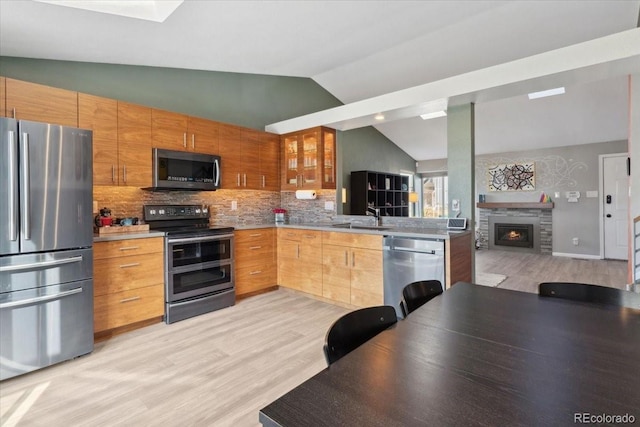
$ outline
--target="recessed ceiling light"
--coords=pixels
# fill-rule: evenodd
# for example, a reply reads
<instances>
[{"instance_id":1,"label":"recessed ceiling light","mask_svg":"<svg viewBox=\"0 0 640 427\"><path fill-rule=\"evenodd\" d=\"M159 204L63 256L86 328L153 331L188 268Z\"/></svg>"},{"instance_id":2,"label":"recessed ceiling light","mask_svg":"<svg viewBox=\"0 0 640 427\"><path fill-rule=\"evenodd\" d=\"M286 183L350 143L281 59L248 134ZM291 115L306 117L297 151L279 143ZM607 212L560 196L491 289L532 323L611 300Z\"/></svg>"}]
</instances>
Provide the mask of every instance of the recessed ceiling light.
<instances>
[{"instance_id":1,"label":"recessed ceiling light","mask_svg":"<svg viewBox=\"0 0 640 427\"><path fill-rule=\"evenodd\" d=\"M555 88L547 90L537 92L529 93L528 96L529 100L534 99L551 96L563 94L565 93L565 88L563 87L557 87L559 88Z\"/></svg>"},{"instance_id":2,"label":"recessed ceiling light","mask_svg":"<svg viewBox=\"0 0 640 427\"><path fill-rule=\"evenodd\" d=\"M381 121L385 119L385 116L383 114L379 113L374 116L375 120Z\"/></svg>"},{"instance_id":3,"label":"recessed ceiling light","mask_svg":"<svg viewBox=\"0 0 640 427\"><path fill-rule=\"evenodd\" d=\"M183 0L111 0L107 1L85 0L34 0L39 2L87 10L96 12L105 13L158 22L164 22L183 2Z\"/></svg>"},{"instance_id":4,"label":"recessed ceiling light","mask_svg":"<svg viewBox=\"0 0 640 427\"><path fill-rule=\"evenodd\" d=\"M420 117L424 120L436 118L440 117L444 117L447 115L446 111L442 110L441 111L437 111L420 115Z\"/></svg>"}]
</instances>

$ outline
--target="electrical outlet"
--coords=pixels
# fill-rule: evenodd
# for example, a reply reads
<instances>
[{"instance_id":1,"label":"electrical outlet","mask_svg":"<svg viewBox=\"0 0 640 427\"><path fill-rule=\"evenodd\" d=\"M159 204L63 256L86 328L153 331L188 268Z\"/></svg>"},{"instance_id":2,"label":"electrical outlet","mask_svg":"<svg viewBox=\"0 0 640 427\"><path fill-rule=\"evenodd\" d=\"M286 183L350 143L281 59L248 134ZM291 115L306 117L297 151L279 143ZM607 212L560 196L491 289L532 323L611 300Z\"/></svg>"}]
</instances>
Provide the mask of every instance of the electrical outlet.
<instances>
[{"instance_id":1,"label":"electrical outlet","mask_svg":"<svg viewBox=\"0 0 640 427\"><path fill-rule=\"evenodd\" d=\"M451 202L452 210L453 211L459 211L460 209L459 200L457 199L452 199L452 204Z\"/></svg>"},{"instance_id":2,"label":"electrical outlet","mask_svg":"<svg viewBox=\"0 0 640 427\"><path fill-rule=\"evenodd\" d=\"M579 244L579 238L575 237L572 240L574 246L578 246Z\"/></svg>"},{"instance_id":3,"label":"electrical outlet","mask_svg":"<svg viewBox=\"0 0 640 427\"><path fill-rule=\"evenodd\" d=\"M235 200L231 202L231 210L234 211L238 209L237 200L236 202Z\"/></svg>"},{"instance_id":4,"label":"electrical outlet","mask_svg":"<svg viewBox=\"0 0 640 427\"><path fill-rule=\"evenodd\" d=\"M334 202L332 201L325 201L325 210L333 210L334 208Z\"/></svg>"}]
</instances>

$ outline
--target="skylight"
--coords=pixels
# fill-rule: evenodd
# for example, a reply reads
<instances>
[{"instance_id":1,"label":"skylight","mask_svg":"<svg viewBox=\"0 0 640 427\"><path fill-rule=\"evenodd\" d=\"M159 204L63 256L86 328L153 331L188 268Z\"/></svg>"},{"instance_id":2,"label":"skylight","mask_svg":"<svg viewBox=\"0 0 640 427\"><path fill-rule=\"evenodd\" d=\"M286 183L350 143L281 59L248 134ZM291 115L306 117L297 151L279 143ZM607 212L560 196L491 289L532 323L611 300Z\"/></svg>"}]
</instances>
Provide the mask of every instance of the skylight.
<instances>
[{"instance_id":1,"label":"skylight","mask_svg":"<svg viewBox=\"0 0 640 427\"><path fill-rule=\"evenodd\" d=\"M87 10L95 12L105 13L157 22L164 22L183 2L183 0L34 0L39 2Z\"/></svg>"}]
</instances>

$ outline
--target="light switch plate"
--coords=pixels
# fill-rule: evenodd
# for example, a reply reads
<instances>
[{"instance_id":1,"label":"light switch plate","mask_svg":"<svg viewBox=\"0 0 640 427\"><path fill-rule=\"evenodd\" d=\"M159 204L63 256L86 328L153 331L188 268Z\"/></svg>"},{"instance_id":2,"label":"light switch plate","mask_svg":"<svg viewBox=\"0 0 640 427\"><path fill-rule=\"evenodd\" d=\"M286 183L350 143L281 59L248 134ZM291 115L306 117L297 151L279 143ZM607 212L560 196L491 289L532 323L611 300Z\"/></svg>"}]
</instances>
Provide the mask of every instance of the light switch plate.
<instances>
[{"instance_id":1,"label":"light switch plate","mask_svg":"<svg viewBox=\"0 0 640 427\"><path fill-rule=\"evenodd\" d=\"M590 191L586 191L586 197L589 198L597 198L598 196L598 192L597 190L594 190Z\"/></svg>"},{"instance_id":2,"label":"light switch plate","mask_svg":"<svg viewBox=\"0 0 640 427\"><path fill-rule=\"evenodd\" d=\"M231 204L231 209L232 211L237 210L238 206L237 208L237 201L232 201Z\"/></svg>"}]
</instances>

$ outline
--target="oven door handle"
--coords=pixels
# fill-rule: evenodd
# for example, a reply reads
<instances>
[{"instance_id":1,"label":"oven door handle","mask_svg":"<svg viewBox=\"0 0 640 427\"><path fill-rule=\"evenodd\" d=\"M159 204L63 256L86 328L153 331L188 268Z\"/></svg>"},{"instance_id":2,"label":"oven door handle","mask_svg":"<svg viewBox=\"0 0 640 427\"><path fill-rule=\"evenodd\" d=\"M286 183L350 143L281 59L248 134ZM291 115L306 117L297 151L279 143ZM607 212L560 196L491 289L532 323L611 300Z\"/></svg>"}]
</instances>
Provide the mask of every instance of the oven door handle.
<instances>
[{"instance_id":1,"label":"oven door handle","mask_svg":"<svg viewBox=\"0 0 640 427\"><path fill-rule=\"evenodd\" d=\"M232 233L227 235L223 235L205 236L186 238L181 238L173 239L169 238L167 241L168 244L173 244L186 243L197 242L212 241L221 240L233 237Z\"/></svg>"}]
</instances>

